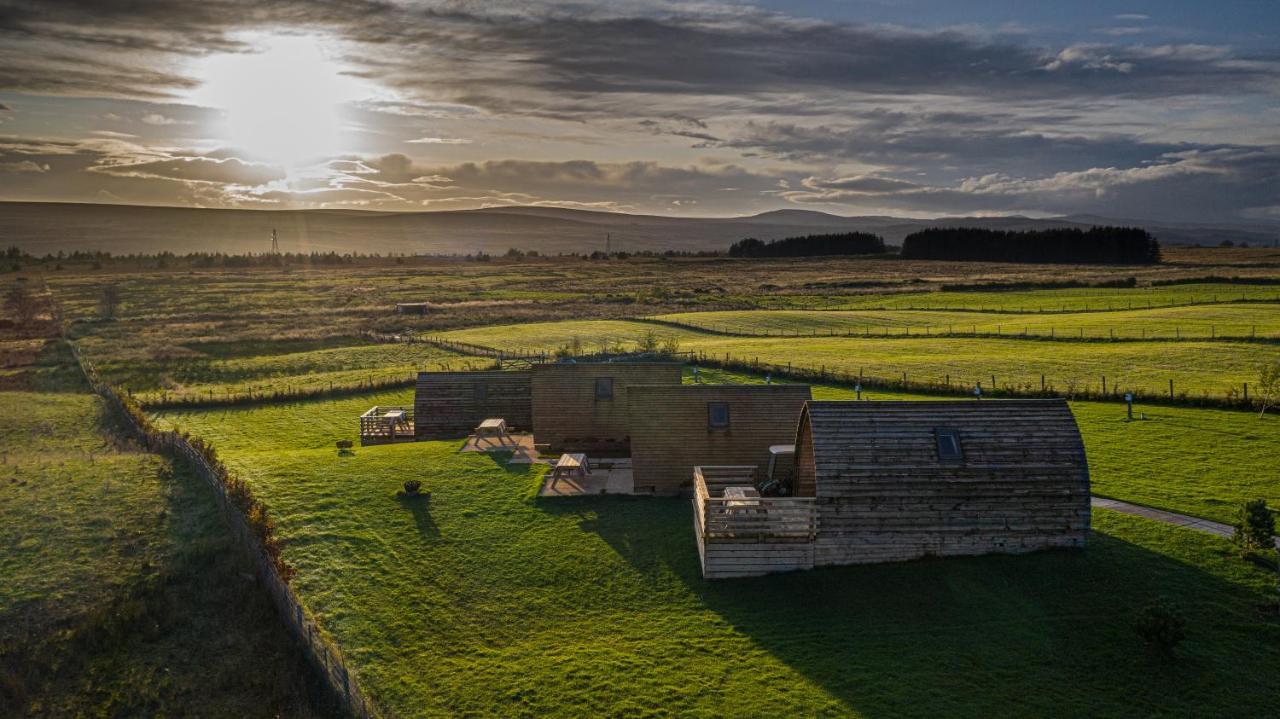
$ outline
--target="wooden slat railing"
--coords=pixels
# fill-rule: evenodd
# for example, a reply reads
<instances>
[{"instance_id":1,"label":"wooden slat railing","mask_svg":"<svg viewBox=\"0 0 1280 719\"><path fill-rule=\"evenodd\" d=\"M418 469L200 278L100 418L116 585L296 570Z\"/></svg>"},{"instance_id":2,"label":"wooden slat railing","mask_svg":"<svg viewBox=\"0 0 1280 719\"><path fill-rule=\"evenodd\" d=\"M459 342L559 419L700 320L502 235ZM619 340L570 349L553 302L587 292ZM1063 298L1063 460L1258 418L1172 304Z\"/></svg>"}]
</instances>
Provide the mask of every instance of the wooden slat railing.
<instances>
[{"instance_id":1,"label":"wooden slat railing","mask_svg":"<svg viewBox=\"0 0 1280 719\"><path fill-rule=\"evenodd\" d=\"M817 511L815 499L811 497L766 497L739 499L726 499L723 495L724 488L732 486L754 486L755 466L705 466L694 469L694 495L696 527L703 541L752 540L767 542L777 540L812 540L817 534Z\"/></svg>"}]
</instances>

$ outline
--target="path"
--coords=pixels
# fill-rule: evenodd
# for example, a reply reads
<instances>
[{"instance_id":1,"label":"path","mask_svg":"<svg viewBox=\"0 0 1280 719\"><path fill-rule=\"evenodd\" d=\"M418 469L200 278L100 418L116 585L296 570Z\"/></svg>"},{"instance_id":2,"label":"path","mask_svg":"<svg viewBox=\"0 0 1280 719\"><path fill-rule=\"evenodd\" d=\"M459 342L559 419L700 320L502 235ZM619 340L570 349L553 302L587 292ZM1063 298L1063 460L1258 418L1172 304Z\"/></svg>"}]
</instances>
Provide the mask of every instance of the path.
<instances>
[{"instance_id":1,"label":"path","mask_svg":"<svg viewBox=\"0 0 1280 719\"><path fill-rule=\"evenodd\" d=\"M1231 525L1156 509L1145 506L1097 496L1092 496L1091 501L1091 506L1142 517L1166 523L1190 528L1230 539L1234 533L1234 529ZM1276 545L1280 548L1280 537L1276 537Z\"/></svg>"}]
</instances>

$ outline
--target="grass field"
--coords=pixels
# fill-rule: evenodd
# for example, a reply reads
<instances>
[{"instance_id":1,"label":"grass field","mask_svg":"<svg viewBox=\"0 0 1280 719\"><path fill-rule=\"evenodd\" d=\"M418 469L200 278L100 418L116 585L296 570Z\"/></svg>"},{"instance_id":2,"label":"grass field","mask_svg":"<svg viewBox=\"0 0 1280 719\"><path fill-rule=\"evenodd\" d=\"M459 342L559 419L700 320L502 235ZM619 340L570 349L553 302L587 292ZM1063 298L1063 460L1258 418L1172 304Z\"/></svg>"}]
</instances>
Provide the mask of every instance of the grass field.
<instances>
[{"instance_id":1,"label":"grass field","mask_svg":"<svg viewBox=\"0 0 1280 719\"><path fill-rule=\"evenodd\" d=\"M247 576L248 565L231 540L207 489L166 461L121 443L99 400L65 367L36 375L45 391L0 391L0 716L181 716L313 716L327 713L309 698L319 695L268 604ZM43 350L40 355L66 358L65 352Z\"/></svg>"},{"instance_id":2,"label":"grass field","mask_svg":"<svg viewBox=\"0 0 1280 719\"><path fill-rule=\"evenodd\" d=\"M716 311L659 315L653 319L716 332L760 336L831 334L863 336L944 334L961 333L1072 339L1079 338L1095 339L1266 338L1280 339L1280 304L1220 304L1106 312L1039 314L1016 314L949 311L887 310L881 311Z\"/></svg>"},{"instance_id":3,"label":"grass field","mask_svg":"<svg viewBox=\"0 0 1280 719\"><path fill-rule=\"evenodd\" d=\"M1154 287L1118 288L1076 288L1010 291L950 291L915 293L901 293L883 296L866 295L849 299L842 305L847 308L919 309L993 311L1024 313L1127 310L1193 304L1280 300L1280 288L1272 286L1255 286L1214 283L1196 283Z\"/></svg>"},{"instance_id":4,"label":"grass field","mask_svg":"<svg viewBox=\"0 0 1280 719\"><path fill-rule=\"evenodd\" d=\"M344 458L331 449L334 438L354 436L354 417L372 403L404 403L409 392L306 403L174 413L163 418L211 440L269 504L287 541L286 556L299 569L296 585L353 662L377 700L400 716L986 716L1000 714L1069 716L1267 714L1280 687L1280 624L1257 613L1273 590L1274 576L1234 557L1226 541L1100 510L1087 550L821 570L714 584L700 579L687 499L604 497L552 501L532 499L541 471L457 451L458 442L430 442L362 448ZM1132 613L1156 595L1170 595L1191 619L1180 662L1167 666L1147 656L1130 629ZM423 502L398 500L394 493L405 479L420 479L433 495ZM1109 420L1077 405L1083 424L1111 431ZM1091 455L1118 449L1089 439ZM1226 458L1203 473L1216 481Z\"/></svg>"},{"instance_id":5,"label":"grass field","mask_svg":"<svg viewBox=\"0 0 1280 719\"><path fill-rule=\"evenodd\" d=\"M447 339L510 350L550 352L578 340L586 351L621 345L631 349L647 332L679 340L680 350L784 366L808 367L899 380L905 372L910 380L942 383L948 376L952 385L990 387L992 374L1000 387L1039 389L1042 373L1048 385L1062 393L1100 389L1102 375L1108 377L1108 390L1131 390L1165 394L1172 378L1177 394L1221 396L1257 379L1260 365L1277 357L1275 346L1240 342L1214 341L1088 343L1052 340L876 337L736 338L634 322L612 321L573 321L478 328L441 334Z\"/></svg>"},{"instance_id":6,"label":"grass field","mask_svg":"<svg viewBox=\"0 0 1280 719\"><path fill-rule=\"evenodd\" d=\"M158 358L137 357L104 348L102 339L83 340L84 351L112 358L96 365L100 373L118 386L129 389L143 401L197 399L215 399L280 391L291 392L381 383L392 380L411 380L419 370L460 370L489 363L425 345L379 344L355 338L333 338L322 341L287 342L215 343L186 347L180 352Z\"/></svg>"}]
</instances>

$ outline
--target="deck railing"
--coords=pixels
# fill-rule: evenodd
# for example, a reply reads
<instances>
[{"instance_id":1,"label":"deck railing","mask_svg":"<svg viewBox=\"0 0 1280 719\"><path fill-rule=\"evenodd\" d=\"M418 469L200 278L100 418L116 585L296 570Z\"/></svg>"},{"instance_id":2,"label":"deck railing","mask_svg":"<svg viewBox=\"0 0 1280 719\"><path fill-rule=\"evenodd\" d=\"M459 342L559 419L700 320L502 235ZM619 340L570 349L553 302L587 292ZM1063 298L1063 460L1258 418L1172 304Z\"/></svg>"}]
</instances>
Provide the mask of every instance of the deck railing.
<instances>
[{"instance_id":1,"label":"deck railing","mask_svg":"<svg viewBox=\"0 0 1280 719\"><path fill-rule=\"evenodd\" d=\"M398 406L374 406L359 417L359 428L361 440L376 439L409 439L414 437L414 407ZM385 413L394 411L404 412L403 419L394 421L385 417Z\"/></svg>"},{"instance_id":2,"label":"deck railing","mask_svg":"<svg viewBox=\"0 0 1280 719\"><path fill-rule=\"evenodd\" d=\"M724 541L812 541L817 533L817 511L815 499L811 497L769 497L727 498L723 496L726 487L754 487L755 466L701 466L694 469L694 489L695 521L700 540L707 542Z\"/></svg>"}]
</instances>

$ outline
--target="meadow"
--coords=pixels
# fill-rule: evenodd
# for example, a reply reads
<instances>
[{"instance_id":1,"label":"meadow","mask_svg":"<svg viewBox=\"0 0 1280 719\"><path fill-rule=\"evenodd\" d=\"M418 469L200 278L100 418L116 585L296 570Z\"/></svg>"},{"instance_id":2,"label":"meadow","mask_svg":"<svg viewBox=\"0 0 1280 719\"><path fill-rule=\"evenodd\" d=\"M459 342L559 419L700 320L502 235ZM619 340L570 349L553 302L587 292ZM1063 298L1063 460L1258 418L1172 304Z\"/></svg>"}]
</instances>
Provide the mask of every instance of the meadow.
<instances>
[{"instance_id":1,"label":"meadow","mask_svg":"<svg viewBox=\"0 0 1280 719\"><path fill-rule=\"evenodd\" d=\"M209 492L182 469L125 441L97 395L90 394L59 342L36 353L42 364L24 376L33 384L0 392L0 618L0 715L13 716L259 715L265 709L284 717L330 715L283 630L275 623L272 609L244 576L249 566L232 542ZM250 663L261 668L252 674L242 671Z\"/></svg>"},{"instance_id":2,"label":"meadow","mask_svg":"<svg viewBox=\"0 0 1280 719\"><path fill-rule=\"evenodd\" d=\"M633 349L647 334L677 342L681 351L751 363L810 368L856 376L861 375L892 381L902 379L971 388L980 382L985 386L1039 392L1042 375L1048 388L1068 396L1081 391L1099 392L1105 375L1109 392L1140 391L1155 395L1167 394L1172 379L1176 395L1220 397L1242 392L1244 383L1257 381L1260 366L1278 355L1273 345L1244 342L1189 340L1178 342L1148 341L1102 342L984 338L874 336L728 337L681 327L658 327L638 321L587 320L486 327L440 333L442 339L519 352L550 353L576 344L588 352L608 348Z\"/></svg>"},{"instance_id":3,"label":"meadow","mask_svg":"<svg viewBox=\"0 0 1280 719\"><path fill-rule=\"evenodd\" d=\"M161 419L211 440L273 509L302 594L351 659L366 689L397 716L493 715L520 716L934 716L1155 714L1179 716L1270 711L1280 662L1280 625L1257 614L1273 590L1274 575L1236 557L1225 540L1100 510L1085 551L837 568L724 583L700 579L687 499L608 497L534 499L543 468L503 464L503 455L460 454L458 440L359 448L347 457L332 450L334 438L354 437L354 416L371 404L405 403L409 391L330 400L165 413ZM1174 476L1134 477L1118 458L1128 430L1108 404L1095 409L1077 404L1100 492L1140 497ZM1276 491L1275 485L1242 486L1250 477L1276 477L1273 453L1253 453L1255 465L1237 469L1212 447L1191 445L1177 460L1208 462L1203 475L1177 504L1209 510L1206 498ZM1162 594L1177 598L1192 627L1178 663L1166 664L1146 654L1129 626L1138 607ZM1183 439L1198 432L1179 411L1152 418L1150 434L1180 430ZM395 492L406 479L419 479L432 494L427 500L398 499ZM818 387L817 396L840 396L841 388Z\"/></svg>"}]
</instances>

